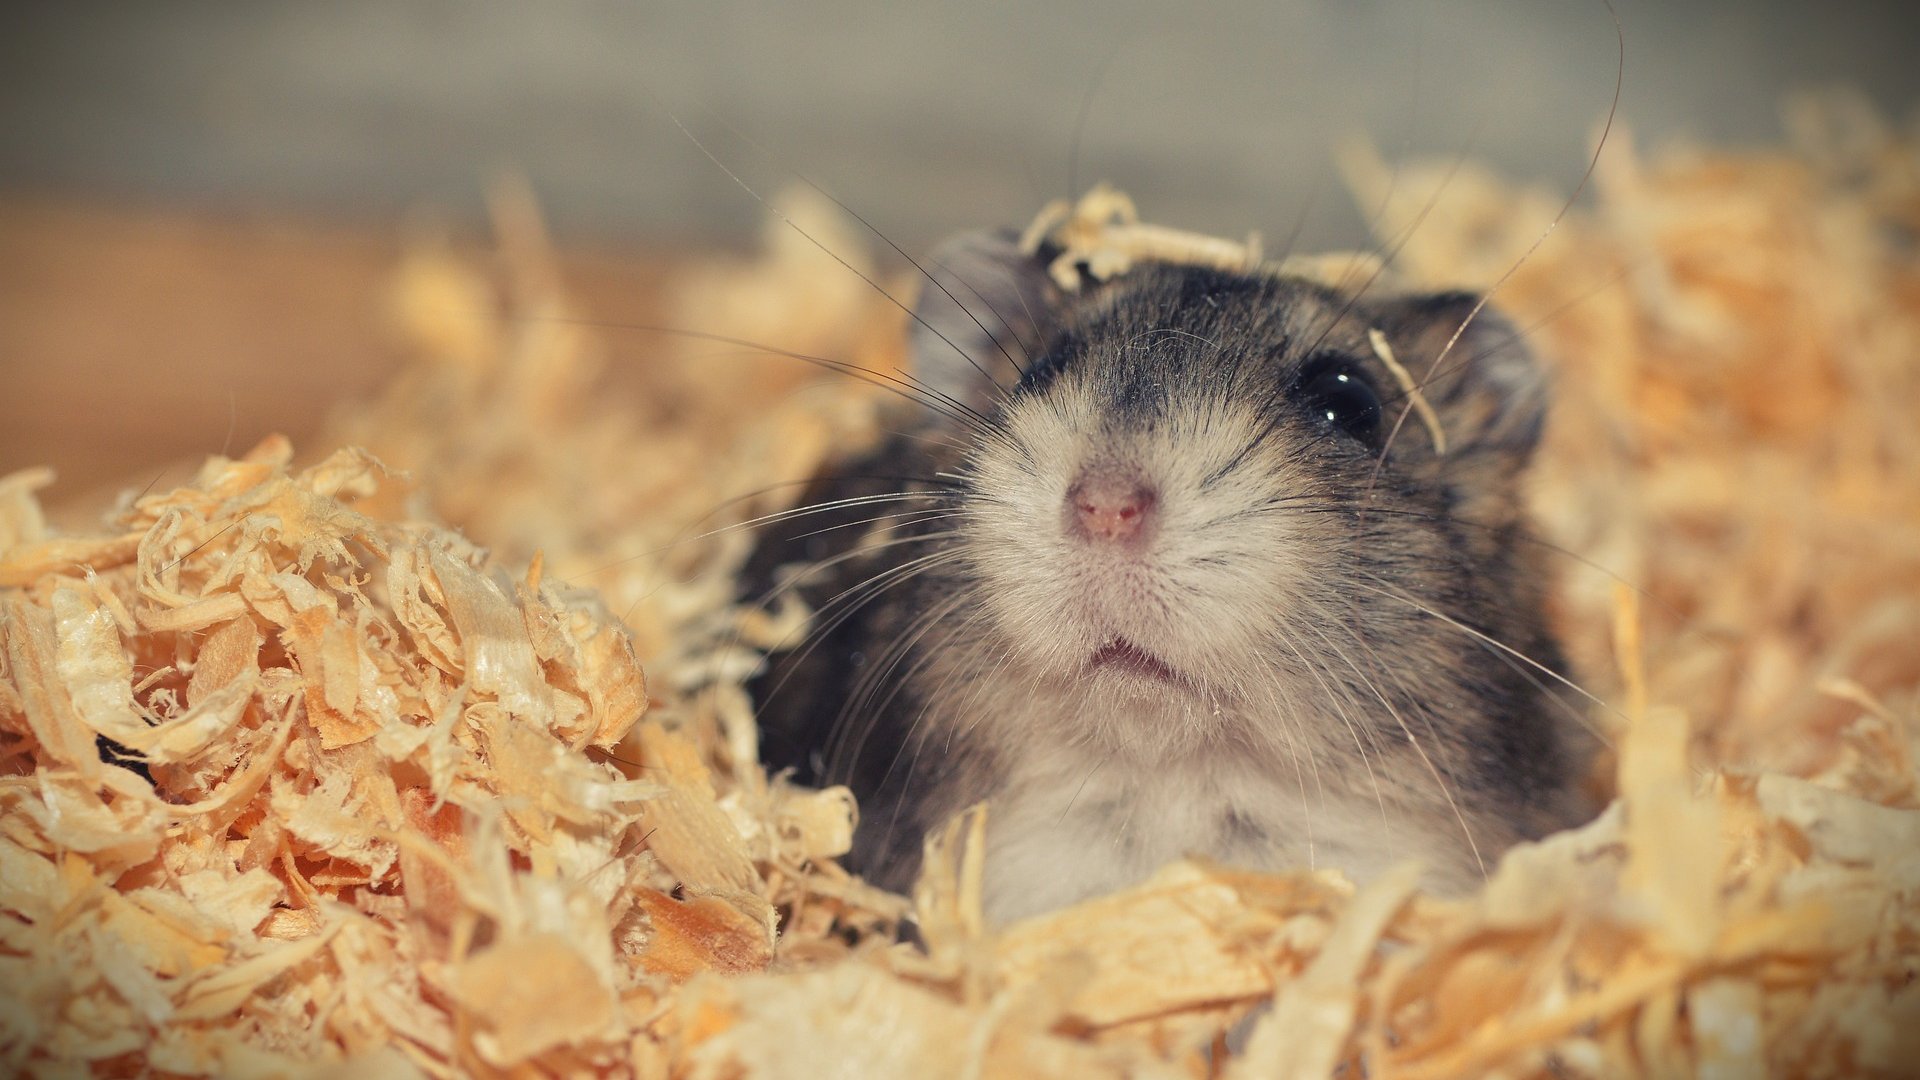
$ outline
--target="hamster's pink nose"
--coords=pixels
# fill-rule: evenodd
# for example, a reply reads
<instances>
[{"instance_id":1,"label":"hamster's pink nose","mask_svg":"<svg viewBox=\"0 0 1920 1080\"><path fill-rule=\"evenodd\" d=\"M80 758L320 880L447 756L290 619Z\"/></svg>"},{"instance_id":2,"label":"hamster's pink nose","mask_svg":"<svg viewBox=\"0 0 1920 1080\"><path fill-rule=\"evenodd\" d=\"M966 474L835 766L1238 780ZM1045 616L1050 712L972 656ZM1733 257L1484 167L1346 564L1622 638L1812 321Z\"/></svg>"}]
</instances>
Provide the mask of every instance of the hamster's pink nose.
<instances>
[{"instance_id":1,"label":"hamster's pink nose","mask_svg":"<svg viewBox=\"0 0 1920 1080\"><path fill-rule=\"evenodd\" d=\"M1128 472L1095 471L1083 475L1067 492L1066 509L1070 530L1093 542L1123 544L1140 542L1151 532L1157 500L1155 492L1135 475Z\"/></svg>"}]
</instances>

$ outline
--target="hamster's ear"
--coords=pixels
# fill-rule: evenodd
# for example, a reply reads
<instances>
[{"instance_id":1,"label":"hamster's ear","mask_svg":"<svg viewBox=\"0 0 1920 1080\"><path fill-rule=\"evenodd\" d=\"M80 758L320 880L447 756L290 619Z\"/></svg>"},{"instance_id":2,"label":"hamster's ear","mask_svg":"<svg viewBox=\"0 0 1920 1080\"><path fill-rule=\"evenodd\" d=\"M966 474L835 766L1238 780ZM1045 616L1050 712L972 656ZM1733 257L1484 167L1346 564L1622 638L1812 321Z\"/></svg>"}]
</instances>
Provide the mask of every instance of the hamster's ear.
<instances>
[{"instance_id":1,"label":"hamster's ear","mask_svg":"<svg viewBox=\"0 0 1920 1080\"><path fill-rule=\"evenodd\" d=\"M1525 462L1537 444L1544 426L1549 396L1548 380L1515 327L1472 292L1449 292L1389 298L1371 306L1371 322L1386 335L1398 360L1433 405L1449 442L1449 452L1481 450L1514 455L1516 462Z\"/></svg>"},{"instance_id":2,"label":"hamster's ear","mask_svg":"<svg viewBox=\"0 0 1920 1080\"><path fill-rule=\"evenodd\" d=\"M932 280L923 280L911 337L913 375L928 387L985 414L1013 387L1053 333L1062 299L1058 288L1048 276L1042 255L1024 255L1013 232L976 231L962 234L945 241L923 265Z\"/></svg>"}]
</instances>

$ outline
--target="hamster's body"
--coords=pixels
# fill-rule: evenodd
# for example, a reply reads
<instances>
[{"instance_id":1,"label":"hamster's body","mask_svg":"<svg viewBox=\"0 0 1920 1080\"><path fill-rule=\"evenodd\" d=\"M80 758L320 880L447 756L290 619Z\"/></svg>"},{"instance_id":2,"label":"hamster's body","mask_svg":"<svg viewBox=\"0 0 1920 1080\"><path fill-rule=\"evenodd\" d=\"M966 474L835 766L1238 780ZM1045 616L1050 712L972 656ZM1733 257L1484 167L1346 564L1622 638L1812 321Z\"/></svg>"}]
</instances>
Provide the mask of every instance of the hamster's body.
<instances>
[{"instance_id":1,"label":"hamster's body","mask_svg":"<svg viewBox=\"0 0 1920 1080\"><path fill-rule=\"evenodd\" d=\"M1357 297L1292 277L1151 262L1069 293L1045 273L1051 252L1027 253L1007 237L975 234L947 245L919 307L913 360L925 401L897 438L822 480L808 501L842 507L794 520L763 544L759 568L815 563L798 587L822 610L815 638L777 657L762 684L768 759L818 781L851 783L862 802L854 866L891 888L911 885L925 833L976 800L989 802L986 901L990 917L1005 921L1132 883L1183 854L1257 867L1339 867L1362 879L1404 858L1423 859L1435 886L1466 886L1510 844L1580 820L1585 738L1549 674L1563 666L1541 614L1543 576L1523 535L1519 482L1543 420L1543 382L1513 333L1484 313L1446 347L1475 305L1467 296ZM1425 390L1448 444L1443 454L1418 422L1394 432L1404 398L1370 331L1418 378L1447 353Z\"/></svg>"}]
</instances>

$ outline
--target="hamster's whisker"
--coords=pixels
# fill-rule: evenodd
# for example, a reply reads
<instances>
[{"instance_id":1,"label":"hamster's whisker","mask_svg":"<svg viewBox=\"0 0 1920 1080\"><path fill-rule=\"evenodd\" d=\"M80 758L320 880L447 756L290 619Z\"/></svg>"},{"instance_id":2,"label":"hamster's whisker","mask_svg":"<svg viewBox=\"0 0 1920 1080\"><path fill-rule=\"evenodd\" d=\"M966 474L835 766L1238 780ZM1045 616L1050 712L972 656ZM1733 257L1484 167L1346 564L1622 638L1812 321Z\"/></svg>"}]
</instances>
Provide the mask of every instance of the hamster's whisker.
<instances>
[{"instance_id":1,"label":"hamster's whisker","mask_svg":"<svg viewBox=\"0 0 1920 1080\"><path fill-rule=\"evenodd\" d=\"M1160 327L1140 332L1129 339L1123 347L1132 349L1145 339L1164 336L1190 339L1209 346L1213 353L1220 353L1221 345L1216 339L1192 332L1170 327Z\"/></svg>"},{"instance_id":2,"label":"hamster's whisker","mask_svg":"<svg viewBox=\"0 0 1920 1080\"><path fill-rule=\"evenodd\" d=\"M1126 803L1127 809L1121 820L1113 831L1113 844L1117 849L1125 843L1136 810L1141 800L1137 799L1128 799Z\"/></svg>"},{"instance_id":3,"label":"hamster's whisker","mask_svg":"<svg viewBox=\"0 0 1920 1080\"><path fill-rule=\"evenodd\" d=\"M960 673L955 669L942 680L934 694L929 696L906 729L901 745L896 751L882 777L882 785L891 778L907 746L913 746L913 755L908 760L906 778L908 785L918 773L919 758L926 748L928 740L917 736L928 720L934 703L945 696ZM1003 668L1008 657L1004 656L986 678L974 680L970 695L961 706L962 711L979 713L978 703ZM887 696L874 704L868 712L876 718L891 704L902 688L896 685ZM900 813L911 799L903 797L894 807L889 819L888 832L889 838L898 826ZM956 635L962 634L984 618L984 612L977 610L953 629ZM929 656L916 663L914 671L921 671L934 657ZM873 724L869 722L866 737L870 737Z\"/></svg>"},{"instance_id":4,"label":"hamster's whisker","mask_svg":"<svg viewBox=\"0 0 1920 1080\"><path fill-rule=\"evenodd\" d=\"M861 704L872 693L871 671L851 689L839 714L831 725L822 757L820 779L822 783L851 782L861 748L878 714L862 714ZM889 589L904 582L944 560L926 557L915 561L922 564L904 573L894 573L866 595L850 605L826 626L818 628L808 636L812 638L798 656L803 661L843 622ZM797 664L768 691L767 698L772 699L784 689L789 676L800 669ZM876 669L890 656L897 663L900 647L892 647L876 659ZM858 733L851 736L847 733L855 728L847 722L850 718L861 722ZM875 579L870 579L855 588L871 586ZM850 753L846 745L849 738L855 739ZM922 619L934 617L930 613Z\"/></svg>"},{"instance_id":5,"label":"hamster's whisker","mask_svg":"<svg viewBox=\"0 0 1920 1080\"><path fill-rule=\"evenodd\" d=\"M1431 370L1413 385L1423 392L1444 378L1465 371L1477 360L1501 348L1524 345L1532 340L1539 332L1565 316L1581 304L1629 279L1636 273L1655 262L1655 256L1647 253L1627 258L1621 267L1596 283L1568 296L1531 322L1495 340L1486 351L1460 356L1436 370ZM1411 395L1404 392L1381 398L1384 406L1408 400Z\"/></svg>"},{"instance_id":6,"label":"hamster's whisker","mask_svg":"<svg viewBox=\"0 0 1920 1080\"><path fill-rule=\"evenodd\" d=\"M1469 634L1477 645L1529 683L1558 709L1605 746L1612 748L1612 739L1581 709L1561 695L1550 692L1530 668L1554 674L1550 669L1513 648L1456 620L1447 620L1438 612L1422 607L1423 613L1447 622L1453 628ZM1604 708L1608 706L1563 677L1559 680ZM1413 603L1410 597L1395 597L1405 603ZM1385 581L1375 576L1375 581Z\"/></svg>"},{"instance_id":7,"label":"hamster's whisker","mask_svg":"<svg viewBox=\"0 0 1920 1080\"><path fill-rule=\"evenodd\" d=\"M1495 295L1532 257L1569 213L1592 179L1602 153L1610 140L1624 85L1625 50L1624 29L1611 0L1602 0L1615 29L1618 49L1615 86L1601 133L1580 179L1552 219L1527 248L1493 283L1482 292L1478 301L1455 329L1445 344L1431 362L1422 382L1440 368L1471 325ZM1370 492L1398 434L1413 411L1413 402L1409 399L1402 407L1384 443L1369 486Z\"/></svg>"},{"instance_id":8,"label":"hamster's whisker","mask_svg":"<svg viewBox=\"0 0 1920 1080\"><path fill-rule=\"evenodd\" d=\"M850 206L802 174L796 172L794 176L855 220L905 260L931 285L952 301L995 347L1020 378L1026 376L1026 366L1016 359L996 334L963 302L917 259ZM923 318L870 279L860 276L896 306L907 312L918 323L931 331L949 346L959 350L959 346L929 324ZM996 401L1005 402L1009 391L972 356L962 351L963 355L987 382ZM956 275L956 280L960 280L1003 326L1011 328L1011 324L980 291ZM1031 355L1016 333L1013 338L1030 363Z\"/></svg>"},{"instance_id":9,"label":"hamster's whisker","mask_svg":"<svg viewBox=\"0 0 1920 1080\"><path fill-rule=\"evenodd\" d=\"M1447 614L1389 587L1375 587L1356 581L1357 587L1405 604L1525 664L1578 694L1589 701L1625 721L1625 714L1610 703L1594 694L1573 680L1515 648ZM1366 574L1368 578L1384 586L1390 584L1376 575ZM1604 735L1587 722L1589 731L1604 739Z\"/></svg>"},{"instance_id":10,"label":"hamster's whisker","mask_svg":"<svg viewBox=\"0 0 1920 1080\"><path fill-rule=\"evenodd\" d=\"M956 742L966 739L985 720L986 713L974 709L972 717L965 726L949 732L945 748L950 751ZM980 680L981 687L989 685L1001 676L1015 656L1012 652L1003 648L995 650L998 654L993 667L985 679ZM979 619L970 617L964 624L956 629L955 636L960 637L962 631L969 630ZM1030 678L1030 692L1037 690L1040 674L1036 667Z\"/></svg>"},{"instance_id":11,"label":"hamster's whisker","mask_svg":"<svg viewBox=\"0 0 1920 1080\"><path fill-rule=\"evenodd\" d=\"M1353 741L1367 774L1381 815L1383 830L1388 827L1388 814L1381 785L1365 740L1348 709L1348 696L1335 690L1322 666L1313 662L1286 631L1285 627L1278 627L1278 637L1319 685L1326 700L1331 703Z\"/></svg>"},{"instance_id":12,"label":"hamster's whisker","mask_svg":"<svg viewBox=\"0 0 1920 1080\"><path fill-rule=\"evenodd\" d=\"M862 604L876 597L897 582L883 580L895 575L904 581L948 553L934 552L914 559L868 578L822 602L814 613L814 623L797 647L800 659L809 656L830 633L860 608L861 604L854 604L839 612L824 626L818 625L819 620L852 592L873 585L873 591ZM764 609L791 591L804 585L808 578L834 566L880 550L903 546L910 543L946 540L953 536L953 532L935 532L894 538L844 552L829 558L814 562L754 599L750 606L755 609ZM794 672L800 670L797 665L770 688L766 696L770 698L784 688ZM741 631L737 627L732 639L737 645Z\"/></svg>"},{"instance_id":13,"label":"hamster's whisker","mask_svg":"<svg viewBox=\"0 0 1920 1080\"><path fill-rule=\"evenodd\" d=\"M885 686L885 681L911 651L911 643L944 615L940 607L921 614L908 624L907 633L887 646L853 684L831 726L826 759L825 780L850 783L855 779L867 743L883 714L898 692L898 681L879 701L874 698ZM911 677L924 671L933 658L929 655L917 658L903 677ZM890 777L893 765L890 761L886 776ZM894 760L904 747L904 740Z\"/></svg>"},{"instance_id":14,"label":"hamster's whisker","mask_svg":"<svg viewBox=\"0 0 1920 1080\"><path fill-rule=\"evenodd\" d=\"M1301 494L1277 497L1230 513L1218 515L1209 519L1209 526L1218 526L1248 518L1255 518L1282 512L1306 513L1315 512L1331 512L1345 508L1318 505L1326 498L1316 494Z\"/></svg>"},{"instance_id":15,"label":"hamster's whisker","mask_svg":"<svg viewBox=\"0 0 1920 1080\"><path fill-rule=\"evenodd\" d=\"M752 606L762 607L800 586L823 571L873 552L916 542L951 539L956 533L948 531L895 537L809 563L784 581L753 599ZM875 575L830 598L821 605L822 612L848 592L870 583L881 575Z\"/></svg>"},{"instance_id":16,"label":"hamster's whisker","mask_svg":"<svg viewBox=\"0 0 1920 1080\"><path fill-rule=\"evenodd\" d=\"M1535 673L1515 659L1487 642L1476 642L1484 650L1524 680L1565 715L1607 747L1612 748L1612 740L1580 707L1560 694L1553 692Z\"/></svg>"},{"instance_id":17,"label":"hamster's whisker","mask_svg":"<svg viewBox=\"0 0 1920 1080\"><path fill-rule=\"evenodd\" d=\"M973 447L944 434L925 434L889 427L884 429L888 434L948 450L963 457L972 452Z\"/></svg>"},{"instance_id":18,"label":"hamster's whisker","mask_svg":"<svg viewBox=\"0 0 1920 1080\"><path fill-rule=\"evenodd\" d=\"M630 323L573 316L514 314L506 317L511 322L555 324L612 331L658 334L733 346L747 351L792 359L864 382L903 399L926 407L967 428L984 431L993 424L989 418L957 399L925 385L909 372L897 376L845 361L803 353L729 335L661 324Z\"/></svg>"},{"instance_id":19,"label":"hamster's whisker","mask_svg":"<svg viewBox=\"0 0 1920 1080\"><path fill-rule=\"evenodd\" d=\"M1375 251L1375 266L1357 288L1350 288L1345 278L1337 284L1335 291L1346 296L1344 303L1324 320L1324 324L1301 355L1311 355L1319 351L1328 337L1365 297L1439 204L1445 192L1470 156L1473 142L1470 138L1456 154L1435 189L1409 224L1384 249ZM1383 200L1381 214L1387 200Z\"/></svg>"},{"instance_id":20,"label":"hamster's whisker","mask_svg":"<svg viewBox=\"0 0 1920 1080\"><path fill-rule=\"evenodd\" d=\"M884 232L845 202L808 176L795 169L787 168L788 172L809 189L832 203L842 212L851 217L870 233L907 261L929 283L946 295L995 345L1019 375L1024 377L1025 369L1021 363L1015 360L1002 342L934 275L927 270L920 260L916 259ZM724 128L737 139L745 143L764 156L774 156L769 149L718 114L709 113L710 118ZM821 242L804 233L783 214L760 198L749 188L749 193L767 209L777 215L791 227L799 231L818 247L827 250ZM921 321L918 315L869 278L854 272L896 306L906 310L917 321ZM1011 327L1010 321L1006 320L979 291L968 284L969 290L986 305L990 312L1006 326ZM1002 401L1007 391L1002 387L976 363L976 367L998 393ZM1030 361L1031 357L1024 343L1015 335L1015 343L1021 347L1023 355ZM843 266L854 269L832 252L828 251ZM728 171L738 185L745 187L738 177ZM685 134L686 128L675 118L675 122ZM710 154L706 154L716 164L720 163ZM695 138L696 147L700 143ZM700 148L705 154L705 147Z\"/></svg>"},{"instance_id":21,"label":"hamster's whisker","mask_svg":"<svg viewBox=\"0 0 1920 1080\"><path fill-rule=\"evenodd\" d=\"M1308 858L1308 869L1317 869L1317 843L1313 809L1315 797L1321 807L1327 806L1327 794L1314 741L1303 737L1295 720L1302 711L1296 702L1283 696L1284 683L1264 680L1243 680L1243 690L1259 688L1259 695L1250 702L1266 714L1280 719L1284 730L1286 748L1300 796ZM1300 765L1303 748L1307 766L1304 771Z\"/></svg>"},{"instance_id":22,"label":"hamster's whisker","mask_svg":"<svg viewBox=\"0 0 1920 1080\"><path fill-rule=\"evenodd\" d=\"M933 693L925 696L913 720L907 724L901 741L883 774L882 784L891 777L908 745L914 745L914 754L908 761L907 784L916 776L919 759L927 741L916 736L928 720L935 703L943 700L954 682L963 672L956 666L942 680ZM1002 650L993 666L983 677L974 679L971 693L958 711L972 714L973 718L960 732L949 731L944 751L951 752L956 739L965 739L985 717L985 711L976 706L989 687L995 685L1012 659L1012 653ZM906 682L904 677L879 701L870 701L878 686L866 689L860 702L860 736L848 756L849 768L856 767L859 756L886 709L903 690ZM901 799L896 800L887 825L884 843L889 843L898 827L901 812L911 803L911 792L903 790ZM958 640L985 618L985 610L977 607L974 612L951 629L953 638ZM908 677L923 670L935 658L930 654L916 662ZM953 598L956 603L963 602L972 594L962 589Z\"/></svg>"},{"instance_id":23,"label":"hamster's whisker","mask_svg":"<svg viewBox=\"0 0 1920 1080\"><path fill-rule=\"evenodd\" d=\"M917 644L936 626L960 607L968 597L963 591L958 593L916 617L908 627L862 675L850 692L835 726L840 729L853 716L879 718L901 690L905 680L893 680L893 675ZM877 783L879 787L885 786L905 749L912 740L910 730ZM873 725L871 721L863 724L860 742L846 758L847 767L853 768ZM921 670L935 658L931 653L916 660L913 672ZM891 680L886 696L875 701L873 696Z\"/></svg>"},{"instance_id":24,"label":"hamster's whisker","mask_svg":"<svg viewBox=\"0 0 1920 1080\"><path fill-rule=\"evenodd\" d=\"M864 517L827 526L790 536L789 540L796 541L823 535L846 529L873 526L876 532L895 532L908 527L961 516L966 512L963 506L944 506ZM908 541L914 537L905 537Z\"/></svg>"},{"instance_id":25,"label":"hamster's whisker","mask_svg":"<svg viewBox=\"0 0 1920 1080\"><path fill-rule=\"evenodd\" d=\"M963 498L965 494L943 487L937 490L885 492L817 502L773 512L700 534L695 539L718 535L738 529L753 528L790 521L836 510L894 502L910 502L926 500Z\"/></svg>"},{"instance_id":26,"label":"hamster's whisker","mask_svg":"<svg viewBox=\"0 0 1920 1080\"><path fill-rule=\"evenodd\" d=\"M1313 800L1309 798L1308 771L1311 775L1313 792L1317 794L1321 807L1326 806L1326 794L1319 767L1319 760L1313 740L1305 738L1297 721L1297 709L1282 700L1271 685L1261 693L1271 715L1283 717L1287 751L1299 792L1305 828L1309 870L1317 869L1317 840L1313 810ZM1301 769L1301 756L1303 748L1306 757L1307 771Z\"/></svg>"},{"instance_id":27,"label":"hamster's whisker","mask_svg":"<svg viewBox=\"0 0 1920 1080\"><path fill-rule=\"evenodd\" d=\"M914 501L930 498L964 498L963 493L950 491L886 493L795 508L689 535L684 533L699 521L711 517L726 505L751 499L782 486L791 486L812 481L797 481L786 485L773 485L731 500L681 529L683 533L663 545L614 560L584 572L561 579L573 584L587 580L632 562L671 551L684 545L743 529L749 529L837 509L870 503L893 501ZM867 518L864 522L878 521L882 518Z\"/></svg>"},{"instance_id":28,"label":"hamster's whisker","mask_svg":"<svg viewBox=\"0 0 1920 1080\"><path fill-rule=\"evenodd\" d=\"M1308 797L1306 778L1301 769L1300 758L1302 740L1293 721L1290 717L1286 724L1287 749L1295 775L1295 781L1299 788L1305 828L1309 870L1317 869L1317 846L1311 802ZM1315 789L1320 792L1321 804L1325 806L1325 797L1313 748L1309 742L1306 746L1307 761L1311 770ZM1275 715L1288 715L1277 711Z\"/></svg>"},{"instance_id":29,"label":"hamster's whisker","mask_svg":"<svg viewBox=\"0 0 1920 1080\"><path fill-rule=\"evenodd\" d=\"M1475 835L1455 795L1453 786L1400 712L1378 685L1337 642L1316 630L1326 644L1360 679L1386 709L1426 767L1444 797L1466 841L1482 879L1487 876L1488 870ZM1354 627L1343 622L1339 624L1359 647L1367 651L1386 674L1399 680ZM1424 709L1418 713L1424 721L1429 735L1439 741L1433 718Z\"/></svg>"},{"instance_id":30,"label":"hamster's whisker","mask_svg":"<svg viewBox=\"0 0 1920 1080\"><path fill-rule=\"evenodd\" d=\"M825 614L839 605L857 600L862 603L909 578L938 565L958 560L960 556L953 551L934 551L889 567L839 591L820 604L817 614ZM952 531L919 534L892 539L809 565L793 577L792 583L797 584L832 564L857 558L870 552L917 542L932 542L950 539L959 534ZM833 631L839 625L836 621L811 629L809 637ZM834 612L842 618L852 610Z\"/></svg>"},{"instance_id":31,"label":"hamster's whisker","mask_svg":"<svg viewBox=\"0 0 1920 1080\"><path fill-rule=\"evenodd\" d=\"M1499 533L1565 558L1583 567L1604 575L1611 581L1634 592L1643 600L1678 618L1681 614L1678 609L1643 586L1604 565L1559 544L1512 525L1491 524L1449 514L1380 507L1361 508L1344 504L1330 505L1288 506L1277 502L1267 505L1268 509L1304 514L1323 513L1346 515L1363 513L1368 516L1384 515L1399 516L1458 525L1493 533Z\"/></svg>"},{"instance_id":32,"label":"hamster's whisker","mask_svg":"<svg viewBox=\"0 0 1920 1080\"><path fill-rule=\"evenodd\" d=\"M785 225L829 257L962 356L987 382L1003 401L1006 392L986 369L911 306L902 302L870 275L854 265L801 226L782 210L765 199L737 173L718 158L676 115L669 111L668 118L695 147L747 194ZM904 256L905 252L856 214L857 219ZM851 215L851 210L803 177L804 181ZM984 421L984 417L956 399L948 399ZM920 264L908 257L922 274L933 280ZM972 318L971 311L960 306Z\"/></svg>"},{"instance_id":33,"label":"hamster's whisker","mask_svg":"<svg viewBox=\"0 0 1920 1080\"><path fill-rule=\"evenodd\" d=\"M805 642L794 656L795 665L768 690L766 697L772 698L782 691L791 677L801 669L801 662L813 654L832 632L879 596L894 587L937 566L953 562L959 557L953 551L936 551L890 568L840 592L822 604L815 613L816 619L842 601L848 601L825 625L816 625L810 628ZM901 538L897 543L944 538L937 533L918 537ZM783 583L782 590L797 582ZM851 597L864 590L864 594L856 598ZM849 559L860 553L847 553Z\"/></svg>"},{"instance_id":34,"label":"hamster's whisker","mask_svg":"<svg viewBox=\"0 0 1920 1080\"><path fill-rule=\"evenodd\" d=\"M1007 331L1021 351L1025 364L1013 360L999 336L984 326L971 310L940 283L935 282L941 289L995 345L1015 368L1021 379L1025 379L1033 362L1032 350L1006 314L1002 312L973 284L944 264L936 263L938 267L951 275L972 294ZM1023 294L1016 293L1037 343L1042 332L1040 323ZM1003 402L1007 392L1002 388Z\"/></svg>"}]
</instances>

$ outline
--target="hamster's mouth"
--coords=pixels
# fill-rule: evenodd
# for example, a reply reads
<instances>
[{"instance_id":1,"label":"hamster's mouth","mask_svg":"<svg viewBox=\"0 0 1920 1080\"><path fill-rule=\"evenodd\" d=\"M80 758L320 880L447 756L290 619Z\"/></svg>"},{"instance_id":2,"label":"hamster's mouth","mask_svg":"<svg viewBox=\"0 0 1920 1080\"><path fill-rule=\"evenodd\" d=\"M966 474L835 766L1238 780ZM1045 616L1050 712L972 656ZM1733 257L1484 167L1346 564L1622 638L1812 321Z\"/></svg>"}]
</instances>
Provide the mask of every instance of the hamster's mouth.
<instances>
[{"instance_id":1,"label":"hamster's mouth","mask_svg":"<svg viewBox=\"0 0 1920 1080\"><path fill-rule=\"evenodd\" d=\"M1151 681L1183 686L1186 679L1162 660L1123 637L1114 637L1099 647L1092 656L1088 665L1088 672L1108 671Z\"/></svg>"}]
</instances>

